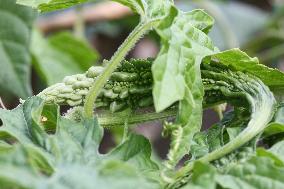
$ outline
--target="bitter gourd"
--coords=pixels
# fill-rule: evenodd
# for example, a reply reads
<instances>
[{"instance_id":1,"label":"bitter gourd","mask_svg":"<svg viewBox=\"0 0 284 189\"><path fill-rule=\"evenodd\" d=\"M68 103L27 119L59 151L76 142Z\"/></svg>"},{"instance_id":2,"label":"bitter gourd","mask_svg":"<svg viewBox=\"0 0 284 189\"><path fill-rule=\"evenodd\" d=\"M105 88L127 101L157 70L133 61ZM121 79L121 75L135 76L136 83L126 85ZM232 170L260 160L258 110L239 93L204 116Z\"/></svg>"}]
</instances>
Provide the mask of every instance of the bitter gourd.
<instances>
[{"instance_id":1,"label":"bitter gourd","mask_svg":"<svg viewBox=\"0 0 284 189\"><path fill-rule=\"evenodd\" d=\"M152 82L151 65L152 61L148 60L133 59L129 61L123 61L121 65L112 74L110 78L100 93L96 102L96 107L109 107L112 112L116 112L125 108L126 107L130 107L132 108L149 106L153 103L151 91L152 91ZM82 104L93 82L103 71L104 67L98 66L93 66L84 74L79 74L65 77L62 82L49 87L37 95L44 99L48 103L67 104L71 106L77 106Z\"/></svg>"},{"instance_id":2,"label":"bitter gourd","mask_svg":"<svg viewBox=\"0 0 284 189\"><path fill-rule=\"evenodd\" d=\"M274 96L267 86L265 86L261 80L253 75L234 70L219 63L212 62L201 64L201 73L204 92L203 107L208 107L223 103L228 102L234 106L234 113L237 117L239 111L246 115L242 117L247 119L238 124L238 119L228 121L225 126L230 127L236 125L242 125L240 133L232 140L216 149L212 149L205 155L198 159L199 161L210 162L221 158L246 144L262 131L273 116L276 102ZM116 70L105 85L96 102L97 106L109 107L112 112L121 110L128 106L132 108L147 106L151 106L153 102L152 97L152 87L151 60L132 60L128 61L124 61ZM54 102L60 104L68 104L72 106L76 106L82 104L86 96L91 85L100 74L104 68L98 67L91 67L86 73L67 77L60 83L46 89L39 94L48 103ZM188 165L179 170L175 178L176 182L170 184L167 188L177 188L186 183L190 177L188 174L192 169L193 163L192 161ZM217 164L222 164L222 162L217 162Z\"/></svg>"},{"instance_id":3,"label":"bitter gourd","mask_svg":"<svg viewBox=\"0 0 284 189\"><path fill-rule=\"evenodd\" d=\"M111 76L100 93L96 102L96 107L108 107L112 112L116 112L122 110L127 107L133 108L150 106L153 104L152 93L152 82L153 82L151 70L152 60L136 59L132 59L129 61L124 60L121 64ZM243 94L244 88L250 92L254 92L255 80L260 81L255 77L239 72L235 72L219 64L207 64L203 63L201 66L202 79L204 87L205 93L203 105L206 107L213 106L227 101L238 106L242 105L247 107L246 94ZM100 66L93 66L85 73L64 77L63 82L50 86L37 95L41 97L48 103L56 103L60 105L64 105L77 106L82 104L93 82L103 71L104 67Z\"/></svg>"}]
</instances>

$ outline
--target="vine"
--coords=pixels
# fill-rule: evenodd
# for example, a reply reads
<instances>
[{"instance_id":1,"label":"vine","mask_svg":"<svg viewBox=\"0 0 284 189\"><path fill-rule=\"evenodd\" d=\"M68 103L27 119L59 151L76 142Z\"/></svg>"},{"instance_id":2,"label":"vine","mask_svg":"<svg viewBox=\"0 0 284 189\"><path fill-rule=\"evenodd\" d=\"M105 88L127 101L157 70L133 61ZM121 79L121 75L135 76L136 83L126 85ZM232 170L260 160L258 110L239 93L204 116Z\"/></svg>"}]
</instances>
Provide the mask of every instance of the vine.
<instances>
[{"instance_id":1,"label":"vine","mask_svg":"<svg viewBox=\"0 0 284 189\"><path fill-rule=\"evenodd\" d=\"M97 97L100 91L112 73L127 54L140 38L152 28L155 24L159 23L159 20L154 20L146 23L142 23L137 26L136 27L130 34L113 56L108 63L107 67L105 68L103 72L96 80L90 90L86 98L86 100L84 106L85 116L89 118L93 117L94 106Z\"/></svg>"},{"instance_id":2,"label":"vine","mask_svg":"<svg viewBox=\"0 0 284 189\"><path fill-rule=\"evenodd\" d=\"M283 102L284 74L279 70L260 65L257 58L252 58L238 48L220 52L208 35L215 20L203 10L183 11L175 6L173 0L115 0L140 15L140 22L121 45L110 60L104 62L105 66L91 66L86 73L67 76L62 81L46 88L36 96L21 100L21 104L13 110L7 110L0 98L0 176L0 184L2 189L19 188L41 189L46 188L122 188L177 189L196 188L205 189L209 188L236 189L236 182L239 188L267 186L273 186L284 189L283 146ZM171 138L166 161L152 157L151 142L146 137L136 134L133 128L137 124L157 120L165 121L162 136ZM142 37L153 29L160 38L161 46L159 54L153 59L136 59L124 60L128 53ZM55 1L43 0L41 2L18 0L23 5L34 7L41 11L55 10L86 1L82 0L70 3L60 0ZM216 110L221 120L206 130L202 130L202 111L208 107ZM104 128L109 128L114 135L116 146L103 155L100 149L104 134ZM8 9L3 15L8 18L14 13L21 13L23 6L13 5L7 0L0 0L0 4ZM4 60L12 61L18 58L7 58L12 49L5 49L8 45L4 45ZM65 114L61 115L60 105L72 106ZM223 114L226 102L235 108ZM223 23L222 15L217 11L217 19ZM3 34L9 33L17 27L12 27ZM258 146L260 139L265 146ZM185 157L189 157L184 163L180 162ZM217 8L209 4L212 10ZM8 39L18 38L13 36Z\"/></svg>"}]
</instances>

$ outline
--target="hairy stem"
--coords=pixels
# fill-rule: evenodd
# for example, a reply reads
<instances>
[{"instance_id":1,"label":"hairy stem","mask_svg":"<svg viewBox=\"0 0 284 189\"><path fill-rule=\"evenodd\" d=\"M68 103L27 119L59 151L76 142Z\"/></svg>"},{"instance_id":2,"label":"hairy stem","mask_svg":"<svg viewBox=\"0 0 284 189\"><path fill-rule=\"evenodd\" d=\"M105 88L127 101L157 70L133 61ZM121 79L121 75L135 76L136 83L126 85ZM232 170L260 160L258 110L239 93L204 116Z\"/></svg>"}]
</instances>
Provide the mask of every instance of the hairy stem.
<instances>
[{"instance_id":1,"label":"hairy stem","mask_svg":"<svg viewBox=\"0 0 284 189\"><path fill-rule=\"evenodd\" d=\"M167 110L160 113L150 112L151 113L132 114L131 113L130 117L128 113L122 113L106 114L98 115L98 120L100 125L101 125L104 127L108 127L116 125L124 125L126 118L128 124L135 124L144 122L149 121L157 120L161 119L165 119L167 118L176 116L176 110L174 109L172 110Z\"/></svg>"},{"instance_id":2,"label":"hairy stem","mask_svg":"<svg viewBox=\"0 0 284 189\"><path fill-rule=\"evenodd\" d=\"M152 28L154 24L158 23L160 21L158 20L154 20L146 23L141 23L132 31L128 37L113 56L106 67L103 72L96 80L90 89L90 90L87 96L86 95L86 100L84 106L84 112L86 117L88 118L92 118L96 99L100 91L111 75L112 73L117 67L127 54L140 38Z\"/></svg>"}]
</instances>

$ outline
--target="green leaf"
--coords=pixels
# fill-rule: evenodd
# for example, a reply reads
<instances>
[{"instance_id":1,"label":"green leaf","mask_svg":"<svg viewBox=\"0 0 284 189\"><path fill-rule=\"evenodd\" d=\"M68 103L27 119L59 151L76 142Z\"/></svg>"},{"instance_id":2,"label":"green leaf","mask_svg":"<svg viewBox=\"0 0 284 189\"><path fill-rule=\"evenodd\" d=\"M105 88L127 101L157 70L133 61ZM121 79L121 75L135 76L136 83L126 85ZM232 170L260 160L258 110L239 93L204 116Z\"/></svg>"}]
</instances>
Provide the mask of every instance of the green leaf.
<instances>
[{"instance_id":1,"label":"green leaf","mask_svg":"<svg viewBox=\"0 0 284 189\"><path fill-rule=\"evenodd\" d=\"M219 170L211 166L211 165L199 162L196 162L194 166L193 173L188 183L182 188L185 189L189 188L198 189L241 189L239 188L248 189L265 189L269 188L274 189L284 188L284 167L280 165L277 165L273 158L269 157L261 157L255 156L250 159L244 162L237 162L233 164L224 170Z\"/></svg>"},{"instance_id":2,"label":"green leaf","mask_svg":"<svg viewBox=\"0 0 284 189\"><path fill-rule=\"evenodd\" d=\"M72 34L66 32L57 34L51 37L47 40L43 38L39 32L35 31L33 33L33 38L31 47L31 51L34 58L33 62L36 69L40 76L45 80L48 85L51 85L61 81L65 76L84 72L97 61L99 57L96 51L89 46L86 42L75 38Z\"/></svg>"},{"instance_id":3,"label":"green leaf","mask_svg":"<svg viewBox=\"0 0 284 189\"><path fill-rule=\"evenodd\" d=\"M284 141L280 141L282 142L279 142L272 146L268 151L274 154L282 159L282 160L284 164Z\"/></svg>"},{"instance_id":4,"label":"green leaf","mask_svg":"<svg viewBox=\"0 0 284 189\"><path fill-rule=\"evenodd\" d=\"M157 175L158 177L157 167L150 159L151 153L150 142L143 137L134 135L110 154L105 155L99 154L98 150L103 134L102 127L98 126L97 119L83 119L79 122L67 119L59 115L59 109L54 106L44 106L43 100L38 97L31 97L12 111L0 109L0 118L3 123L0 131L0 135L3 140L0 146L0 184L2 189L19 188L39 189L52 188L57 189L78 188L93 189L94 187L103 189L112 188L146 188L153 189L158 188ZM7 138L3 134L14 136L16 140L12 145L8 146L4 143ZM56 128L56 131L50 134L43 129L47 125L52 128ZM142 167L143 171L137 168L138 165ZM41 119L43 114L46 119Z\"/></svg>"},{"instance_id":5,"label":"green leaf","mask_svg":"<svg viewBox=\"0 0 284 189\"><path fill-rule=\"evenodd\" d=\"M61 32L48 38L50 45L54 47L60 51L65 54L67 54L72 57L73 60L80 64L81 69L87 70L88 69L100 58L98 52L94 49L88 43L88 42L81 39L76 38L75 36L68 32Z\"/></svg>"},{"instance_id":6,"label":"green leaf","mask_svg":"<svg viewBox=\"0 0 284 189\"><path fill-rule=\"evenodd\" d=\"M199 158L216 149L217 149L223 145L225 141L223 141L223 133L225 130L222 125L217 124L212 126L208 129L209 130L203 132L199 132L195 134L193 139L190 151L192 158L191 156L191 160L193 160Z\"/></svg>"},{"instance_id":7,"label":"green leaf","mask_svg":"<svg viewBox=\"0 0 284 189\"><path fill-rule=\"evenodd\" d=\"M273 122L274 123L270 123L264 131L263 135L261 136L265 138L266 137L268 137L276 134L283 133L284 133L284 125L282 124L277 123Z\"/></svg>"},{"instance_id":8,"label":"green leaf","mask_svg":"<svg viewBox=\"0 0 284 189\"><path fill-rule=\"evenodd\" d=\"M184 189L214 189L216 188L216 184L215 180L216 178L217 172L214 168L214 167L208 164L205 164L200 162L196 162L194 165L194 167L191 182L181 188Z\"/></svg>"},{"instance_id":9,"label":"green leaf","mask_svg":"<svg viewBox=\"0 0 284 189\"><path fill-rule=\"evenodd\" d=\"M266 150L262 148L258 149L257 154L258 152L258 156L262 156L269 157L273 159L277 165L284 167L284 141L281 141L275 144L268 150Z\"/></svg>"},{"instance_id":10,"label":"green leaf","mask_svg":"<svg viewBox=\"0 0 284 189\"><path fill-rule=\"evenodd\" d=\"M56 10L68 8L75 5L86 2L87 0L50 0L36 0L38 1L32 0L17 0L17 3L22 5L29 6L33 8L37 9L41 12L55 11Z\"/></svg>"},{"instance_id":11,"label":"green leaf","mask_svg":"<svg viewBox=\"0 0 284 189\"><path fill-rule=\"evenodd\" d=\"M202 58L215 52L215 48L210 39L206 34L212 26L213 19L204 12L200 10L197 10L186 13L179 11L172 7L170 14L161 24L157 29L157 31L161 38L162 43L162 47L158 56L154 62L152 68L154 83L153 94L155 107L156 111L160 112L177 101L180 101L179 111L177 120L177 124L180 125L178 131L179 135L172 138L173 143L176 147L174 151L170 152L169 158L172 164L177 163L184 154L188 153L191 144L190 142L194 134L200 130L202 115L202 103L204 91L203 90L200 69L200 65Z\"/></svg>"},{"instance_id":12,"label":"green leaf","mask_svg":"<svg viewBox=\"0 0 284 189\"><path fill-rule=\"evenodd\" d=\"M275 114L273 121L274 122L269 123L265 130L264 131L262 135L263 138L266 138L277 134L284 133L284 107L282 106L280 106Z\"/></svg>"},{"instance_id":13,"label":"green leaf","mask_svg":"<svg viewBox=\"0 0 284 189\"><path fill-rule=\"evenodd\" d=\"M108 160L102 161L98 166L90 165L87 166L78 162L74 162L71 164L62 164L57 166L56 171L49 175L45 175L33 168L32 164L28 158L32 158L34 154L27 155L25 149L21 147L15 149L12 153L0 155L0 169L1 167L0 180L1 188L4 189L18 188L41 189L49 188L60 189L75 189L79 188L90 189L96 188L109 189L107 188L129 189L136 188L141 189L145 188L153 189L158 188L158 185L147 180L132 166L123 162L115 160Z\"/></svg>"},{"instance_id":14,"label":"green leaf","mask_svg":"<svg viewBox=\"0 0 284 189\"><path fill-rule=\"evenodd\" d=\"M30 83L30 76L31 78L30 69L30 57L28 49L29 47L30 33L33 21L36 15L32 9L22 6L15 4L15 0L0 0L0 29L1 27L0 36L0 67L5 69L0 69L0 90L14 95L22 98L26 98L32 94Z\"/></svg>"},{"instance_id":15,"label":"green leaf","mask_svg":"<svg viewBox=\"0 0 284 189\"><path fill-rule=\"evenodd\" d=\"M26 100L24 104L19 106L13 110L9 111L9 110L0 109L0 118L4 124L0 129L0 138L5 139L12 137L18 141L24 144L32 143L33 142L37 144L42 145L46 137L46 135L43 130L43 128L39 125L40 121L41 117L40 117L43 106L43 100L38 97L34 98L30 98Z\"/></svg>"},{"instance_id":16,"label":"green leaf","mask_svg":"<svg viewBox=\"0 0 284 189\"><path fill-rule=\"evenodd\" d=\"M214 189L216 184L213 183L215 182L211 182L215 179L216 172L213 167L209 165L205 165L199 162L198 162L194 165L194 169L192 177L192 181L194 185L198 185L204 187L202 188L210 189Z\"/></svg>"},{"instance_id":17,"label":"green leaf","mask_svg":"<svg viewBox=\"0 0 284 189\"><path fill-rule=\"evenodd\" d=\"M284 188L284 167L279 167L275 165L273 160L268 158L260 157L255 157L246 162L238 164L229 169L226 174L217 176L217 180L218 184L222 186L223 188L232 189L246 188L249 189L265 189L269 188L274 189Z\"/></svg>"},{"instance_id":18,"label":"green leaf","mask_svg":"<svg viewBox=\"0 0 284 189\"><path fill-rule=\"evenodd\" d=\"M139 168L141 170L157 170L158 168L157 164L152 161L151 158L151 153L152 151L150 142L144 137L139 135L131 134L123 143L116 148L109 154L111 159L112 158L119 159L125 161L127 161Z\"/></svg>"},{"instance_id":19,"label":"green leaf","mask_svg":"<svg viewBox=\"0 0 284 189\"><path fill-rule=\"evenodd\" d=\"M48 152L52 154L57 162L67 162L77 160L86 161L93 156L92 158L96 158L98 153L97 151L102 137L102 128L98 126L96 121L85 119L78 123L64 118L59 115L59 108L57 111L53 111L53 116L48 116L44 119L52 119L49 124L54 122L56 125L52 127L57 129L54 135L48 135L42 126L46 125L42 121L42 112L47 112L47 110L43 111L44 105L44 101L38 97L33 97L26 100L24 104L20 105L12 111L0 109L0 118L4 124L0 129L0 135L2 139L9 139L11 136L23 145L30 145L33 147L41 148L43 152ZM69 147L69 151L65 149Z\"/></svg>"},{"instance_id":20,"label":"green leaf","mask_svg":"<svg viewBox=\"0 0 284 189\"><path fill-rule=\"evenodd\" d=\"M209 31L207 30L212 26L213 20L204 11L197 10L187 13L178 12L178 10L172 7L170 14L166 20L162 22L157 31L161 38L162 43L162 47L156 60L154 61L152 69L154 80L154 89L153 93L156 111L161 111L168 107L175 102L184 99L185 93L187 87L186 80L195 79L195 77L200 71L197 74L202 57L214 52L214 47L212 43L205 33L201 30ZM186 68L195 74L187 73L193 78L186 78L185 76ZM202 26L200 19L205 19ZM193 81L189 81L188 85L192 85Z\"/></svg>"},{"instance_id":21,"label":"green leaf","mask_svg":"<svg viewBox=\"0 0 284 189\"><path fill-rule=\"evenodd\" d=\"M137 13L141 16L141 22L147 22L150 20L159 19L157 18L165 17L168 12L168 8L173 4L172 0L112 0L118 2L128 7L133 11Z\"/></svg>"},{"instance_id":22,"label":"green leaf","mask_svg":"<svg viewBox=\"0 0 284 189\"><path fill-rule=\"evenodd\" d=\"M19 146L14 146L14 147L11 152L1 153L0 156L0 168L1 166L0 178L1 188L5 189L16 188L21 188L19 189L25 188L23 189L28 188L32 189L36 188L35 183L37 183L40 179L41 181L40 175L36 172L34 170L32 166L29 166L32 164L30 160L33 159L33 158L35 154L30 154L26 148Z\"/></svg>"},{"instance_id":23,"label":"green leaf","mask_svg":"<svg viewBox=\"0 0 284 189\"><path fill-rule=\"evenodd\" d=\"M225 51L212 55L206 57L203 62L207 63L214 62L227 66L234 70L240 71L254 75L261 79L263 83L270 87L271 90L276 89L283 88L284 86L284 73L276 69L270 68L260 64L257 58L252 58L250 57L239 49L233 49Z\"/></svg>"},{"instance_id":24,"label":"green leaf","mask_svg":"<svg viewBox=\"0 0 284 189\"><path fill-rule=\"evenodd\" d=\"M235 111L231 111L225 114L224 119L221 121L215 124L208 129L204 131L196 133L193 140L190 152L191 156L191 161L195 159L201 158L209 153L222 147L228 143L234 140L242 131L245 127L247 123L247 117L240 111L235 106ZM225 156L224 156L213 163L215 166L222 167L230 166L230 164L246 159L250 158L252 154L254 154L257 139L254 139L249 142L236 150L231 152Z\"/></svg>"},{"instance_id":25,"label":"green leaf","mask_svg":"<svg viewBox=\"0 0 284 189\"><path fill-rule=\"evenodd\" d=\"M142 16L143 15L145 15L145 11L148 11L146 10L145 9L144 4L145 2L141 0L113 0L124 5L128 7L133 11L137 13Z\"/></svg>"},{"instance_id":26,"label":"green leaf","mask_svg":"<svg viewBox=\"0 0 284 189\"><path fill-rule=\"evenodd\" d=\"M158 188L158 185L150 182L143 178L139 172L132 166L126 163L119 161L105 161L100 164L102 165L94 166L86 166L78 164L70 165L60 168L57 173L53 175L50 179L40 184L47 184L47 188L53 188L57 189L66 188L76 189L78 188L91 189L95 188L106 189L112 188L121 189L134 189L132 188L143 189L145 188L150 189L154 189ZM52 180L52 182L49 181Z\"/></svg>"}]
</instances>

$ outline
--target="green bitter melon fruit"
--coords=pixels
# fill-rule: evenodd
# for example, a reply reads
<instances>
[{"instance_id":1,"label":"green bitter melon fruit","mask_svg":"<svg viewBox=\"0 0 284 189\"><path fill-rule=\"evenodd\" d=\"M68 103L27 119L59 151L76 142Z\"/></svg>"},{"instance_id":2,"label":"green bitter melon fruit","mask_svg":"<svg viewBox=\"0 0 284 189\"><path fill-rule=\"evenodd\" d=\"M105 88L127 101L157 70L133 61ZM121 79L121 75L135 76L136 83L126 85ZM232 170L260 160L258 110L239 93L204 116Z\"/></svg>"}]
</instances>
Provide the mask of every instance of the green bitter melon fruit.
<instances>
[{"instance_id":1,"label":"green bitter melon fruit","mask_svg":"<svg viewBox=\"0 0 284 189\"><path fill-rule=\"evenodd\" d=\"M133 59L129 61L123 61L121 65L112 74L110 78L100 93L96 102L96 107L109 107L112 112L116 112L125 108L128 107L134 108L152 105L153 101L151 92L152 90L152 82L151 65L152 61L148 60L141 60ZM93 82L103 71L104 67L100 66L93 66L84 74L79 74L65 77L62 83L59 83L47 88L38 95L44 99L48 103L66 104L72 106L77 106L82 104Z\"/></svg>"},{"instance_id":2,"label":"green bitter melon fruit","mask_svg":"<svg viewBox=\"0 0 284 189\"><path fill-rule=\"evenodd\" d=\"M153 80L151 70L152 60L132 59L129 61L124 60L121 64L111 76L100 93L96 102L96 107L107 107L113 112L117 112L127 107L136 108L141 107L145 107L153 105L152 90L152 86ZM260 80L254 76L245 74L241 72L236 72L229 69L216 63L208 64L203 63L201 66L202 79L205 92L203 107L209 107L229 101L229 102L238 106L247 106L246 93L249 92L256 92L254 89L257 84L254 83L259 82L264 86ZM104 67L100 66L93 66L85 73L64 77L63 82L50 86L37 95L41 97L48 103L55 103L62 105L78 106L83 104L85 98L90 88L94 81L103 71Z\"/></svg>"}]
</instances>

